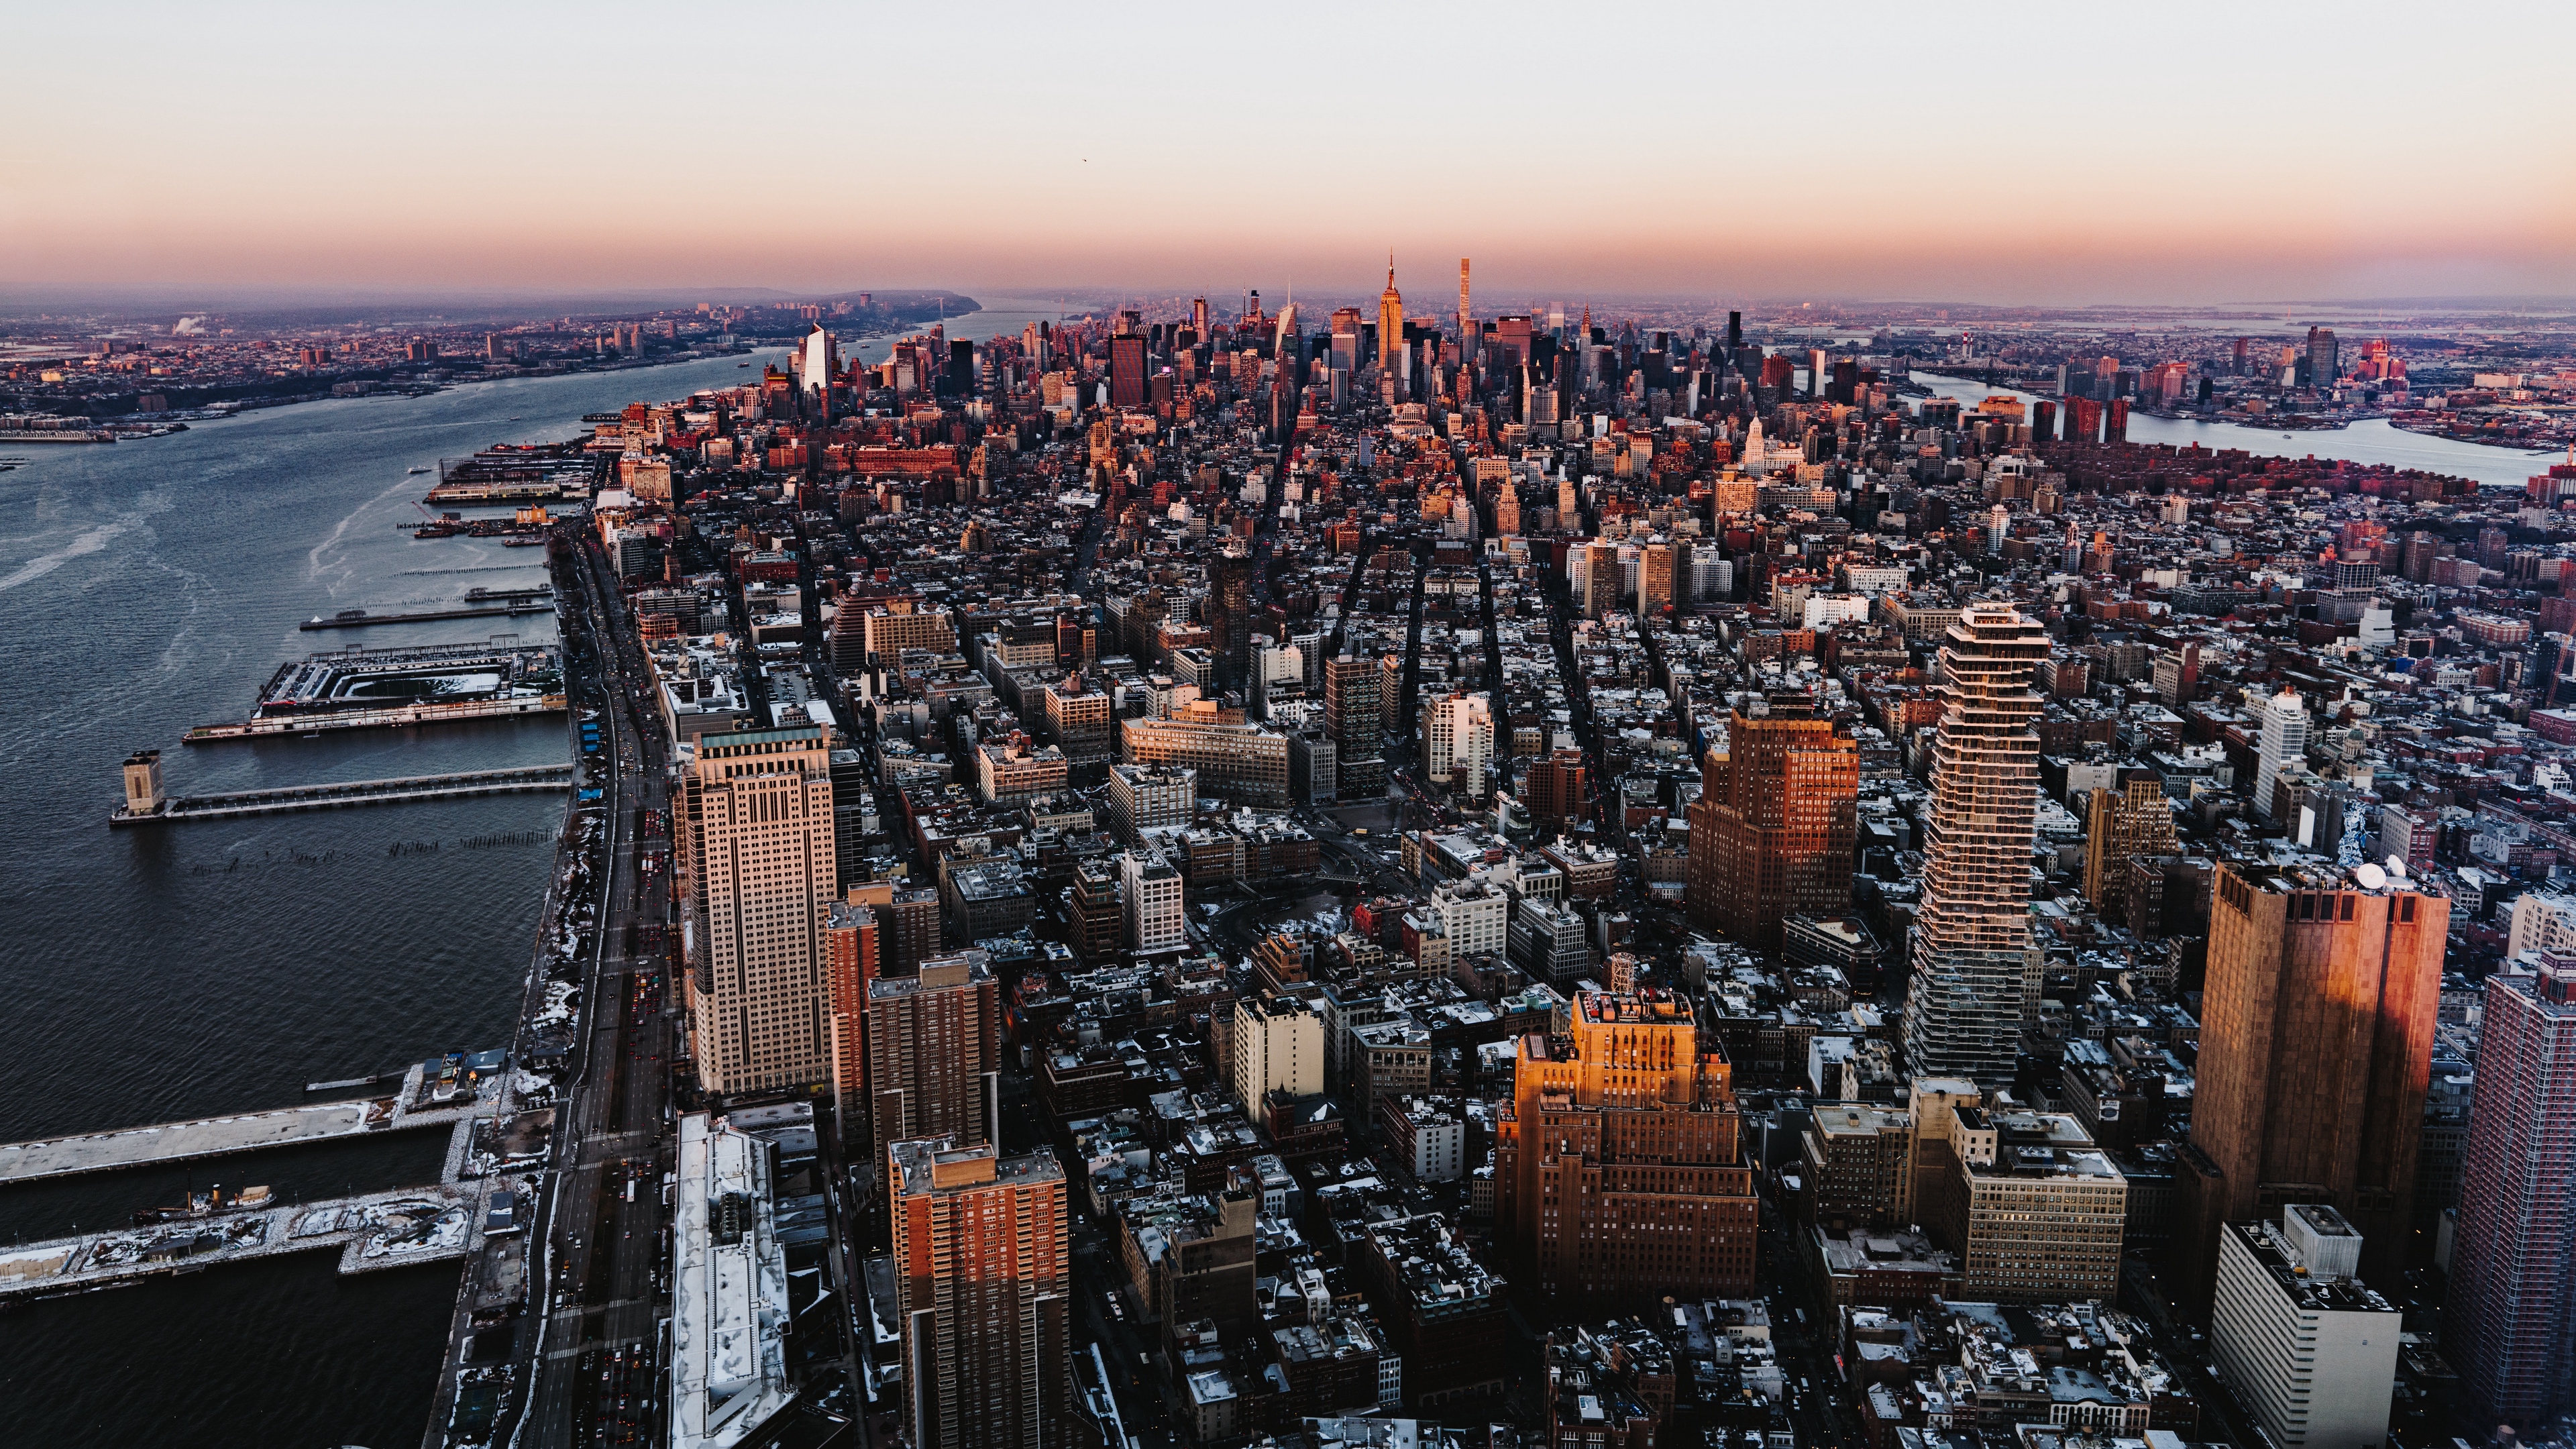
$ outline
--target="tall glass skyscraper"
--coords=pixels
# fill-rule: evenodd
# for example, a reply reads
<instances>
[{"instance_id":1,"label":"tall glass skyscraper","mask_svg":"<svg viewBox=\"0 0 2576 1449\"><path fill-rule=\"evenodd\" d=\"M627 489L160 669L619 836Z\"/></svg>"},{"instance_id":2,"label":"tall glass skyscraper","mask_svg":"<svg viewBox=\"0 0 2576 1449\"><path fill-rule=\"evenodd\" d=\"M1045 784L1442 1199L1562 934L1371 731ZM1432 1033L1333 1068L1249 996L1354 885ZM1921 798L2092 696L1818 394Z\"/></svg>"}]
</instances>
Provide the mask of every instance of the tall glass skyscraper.
<instances>
[{"instance_id":1,"label":"tall glass skyscraper","mask_svg":"<svg viewBox=\"0 0 2576 1449\"><path fill-rule=\"evenodd\" d=\"M2050 644L2042 626L2006 603L1970 604L1940 650L1942 704L1933 776L1934 806L1921 905L1916 922L1905 1024L1906 1057L1917 1076L1968 1077L1989 1085L2010 1083L2027 1005L2036 995L2038 964L2030 943L2029 880L2037 805L2039 741L2034 725L2042 706L2030 683Z\"/></svg>"}]
</instances>

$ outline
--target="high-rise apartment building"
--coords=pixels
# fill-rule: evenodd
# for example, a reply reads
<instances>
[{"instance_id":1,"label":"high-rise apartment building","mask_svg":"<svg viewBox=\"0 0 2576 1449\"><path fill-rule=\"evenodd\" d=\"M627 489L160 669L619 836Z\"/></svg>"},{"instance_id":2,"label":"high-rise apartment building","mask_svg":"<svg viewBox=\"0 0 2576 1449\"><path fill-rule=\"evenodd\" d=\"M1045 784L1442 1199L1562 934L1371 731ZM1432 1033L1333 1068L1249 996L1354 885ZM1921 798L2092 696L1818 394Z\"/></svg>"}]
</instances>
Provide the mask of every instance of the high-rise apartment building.
<instances>
[{"instance_id":1,"label":"high-rise apartment building","mask_svg":"<svg viewBox=\"0 0 2576 1449\"><path fill-rule=\"evenodd\" d=\"M881 973L883 938L876 911L864 898L880 893L890 897L890 889L879 885L874 892L863 886L850 891L851 900L831 904L824 933L830 1013L830 1085L842 1141L855 1160L868 1160L868 1131L873 1120L868 1093L866 1019L871 989Z\"/></svg>"},{"instance_id":2,"label":"high-rise apartment building","mask_svg":"<svg viewBox=\"0 0 2576 1449\"><path fill-rule=\"evenodd\" d=\"M2364 1268L2376 1279L2404 1264L2450 903L2364 866L2348 874L2321 858L2306 863L2280 867L2221 866L2212 891L2201 1036L2182 1200L2189 1288L2211 1282L2220 1227L2292 1201L2330 1204L2368 1240Z\"/></svg>"},{"instance_id":3,"label":"high-rise apartment building","mask_svg":"<svg viewBox=\"0 0 2576 1449\"><path fill-rule=\"evenodd\" d=\"M2143 772L2123 782L2118 790L2095 789L2089 797L2085 897L2112 919L2127 925L2125 907L2129 860L2136 857L2171 854L2177 848L2171 801L2158 777Z\"/></svg>"},{"instance_id":4,"label":"high-rise apartment building","mask_svg":"<svg viewBox=\"0 0 2576 1449\"><path fill-rule=\"evenodd\" d=\"M2030 680L2051 646L2042 626L2005 604L1981 602L1967 606L1940 649L1942 709L1934 752L1933 807L1905 1018L1906 1060L1917 1075L1963 1076L1994 1084L2012 1080L2024 1017L2036 1002L2041 963L2029 935L2030 852L2036 829L2039 740L2034 727L2041 706Z\"/></svg>"},{"instance_id":5,"label":"high-rise apartment building","mask_svg":"<svg viewBox=\"0 0 2576 1449\"><path fill-rule=\"evenodd\" d=\"M1640 563L1639 612L1650 618L1675 602L1675 583L1679 548L1671 542L1655 541L1644 547Z\"/></svg>"},{"instance_id":6,"label":"high-rise apartment building","mask_svg":"<svg viewBox=\"0 0 2576 1449\"><path fill-rule=\"evenodd\" d=\"M990 1142L998 1100L1001 1041L999 991L985 952L970 950L925 961L916 976L881 978L871 984L866 1016L869 1135L863 1155L854 1145L853 1160L868 1161L882 1145L924 1136L948 1136L961 1146Z\"/></svg>"},{"instance_id":7,"label":"high-rise apartment building","mask_svg":"<svg viewBox=\"0 0 2576 1449\"><path fill-rule=\"evenodd\" d=\"M1489 699L1485 695L1453 692L1424 709L1421 726L1425 778L1433 783L1448 786L1469 799L1484 795L1490 771L1494 731Z\"/></svg>"},{"instance_id":8,"label":"high-rise apartment building","mask_svg":"<svg viewBox=\"0 0 2576 1449\"><path fill-rule=\"evenodd\" d=\"M2254 788L2254 805L2258 814L2267 820L2275 817L2275 782L2284 767L2304 762L2309 721L2303 700L2295 690L2287 687L2269 699L2264 707L2259 734L2258 770Z\"/></svg>"},{"instance_id":9,"label":"high-rise apartment building","mask_svg":"<svg viewBox=\"0 0 2576 1449\"><path fill-rule=\"evenodd\" d=\"M1690 835L1685 904L1695 922L1769 951L1778 947L1783 918L1797 913L1825 919L1849 910L1857 839L1858 744L1837 731L1803 696L1781 695L1760 715L1730 714L1725 755L1712 750L1703 763L1703 790L1688 812Z\"/></svg>"},{"instance_id":10,"label":"high-rise apartment building","mask_svg":"<svg viewBox=\"0 0 2576 1449\"><path fill-rule=\"evenodd\" d=\"M1757 1209L1727 1062L1721 1054L1702 1052L1689 1004L1667 992L1578 993L1566 1036L1533 1033L1519 1039L1510 1112L1496 1125L1497 1238L1514 1258L1525 1281L1542 1292L1577 1299L1637 1300L1667 1295L1722 1297L1749 1294L1755 1281Z\"/></svg>"},{"instance_id":11,"label":"high-rise apartment building","mask_svg":"<svg viewBox=\"0 0 2576 1449\"><path fill-rule=\"evenodd\" d=\"M2548 953L2538 957L2536 972L2510 969L2488 980L2443 1325L2445 1353L2458 1369L2470 1400L2489 1416L2532 1432L2576 1403L2576 1196L2576 1069L2576 956Z\"/></svg>"},{"instance_id":12,"label":"high-rise apartment building","mask_svg":"<svg viewBox=\"0 0 2576 1449\"><path fill-rule=\"evenodd\" d=\"M1120 861L1129 948L1141 952L1175 951L1186 945L1184 883L1182 877L1159 849L1147 848L1125 852Z\"/></svg>"},{"instance_id":13,"label":"high-rise apartment building","mask_svg":"<svg viewBox=\"0 0 2576 1449\"><path fill-rule=\"evenodd\" d=\"M703 1090L718 1095L823 1083L829 1078L830 1005L825 943L837 872L827 735L817 727L791 727L702 736L683 787L677 824L692 920L686 994L694 1056Z\"/></svg>"},{"instance_id":14,"label":"high-rise apartment building","mask_svg":"<svg viewBox=\"0 0 2576 1449\"><path fill-rule=\"evenodd\" d=\"M1248 1116L1262 1121L1262 1098L1275 1089L1298 1097L1323 1092L1326 1070L1324 1024L1312 1004L1301 997L1267 994L1235 1000L1230 1047L1232 1085Z\"/></svg>"},{"instance_id":15,"label":"high-rise apartment building","mask_svg":"<svg viewBox=\"0 0 2576 1449\"><path fill-rule=\"evenodd\" d=\"M1476 339L1470 303L1470 259L1462 257L1459 264L1459 290L1457 320L1461 349L1473 350Z\"/></svg>"},{"instance_id":16,"label":"high-rise apartment building","mask_svg":"<svg viewBox=\"0 0 2576 1449\"><path fill-rule=\"evenodd\" d=\"M1380 669L1376 660L1345 655L1324 661L1323 674L1325 732L1334 740L1339 790L1349 799L1369 799L1383 793L1385 782L1383 758L1384 719Z\"/></svg>"},{"instance_id":17,"label":"high-rise apartment building","mask_svg":"<svg viewBox=\"0 0 2576 1449\"><path fill-rule=\"evenodd\" d=\"M2389 1440L2390 1412L2402 1327L2401 1311L2355 1279L2364 1239L2329 1205L2284 1204L2278 1222L2229 1223L2221 1235L2210 1334L2211 1355L2226 1372L2230 1385L2280 1449L2377 1449Z\"/></svg>"},{"instance_id":18,"label":"high-rise apartment building","mask_svg":"<svg viewBox=\"0 0 2576 1449\"><path fill-rule=\"evenodd\" d=\"M1597 619L1618 611L1622 603L1624 576L1617 546L1606 540L1595 540L1585 549L1583 557L1586 576L1584 606L1586 617Z\"/></svg>"},{"instance_id":19,"label":"high-rise apartment building","mask_svg":"<svg viewBox=\"0 0 2576 1449\"><path fill-rule=\"evenodd\" d=\"M887 1165L903 1360L904 1413L912 1449L1065 1449L1075 1442L1070 1365L1069 1224L1062 1167L1051 1149L1003 1159L992 1145L961 1146L943 1137L893 1143Z\"/></svg>"}]
</instances>

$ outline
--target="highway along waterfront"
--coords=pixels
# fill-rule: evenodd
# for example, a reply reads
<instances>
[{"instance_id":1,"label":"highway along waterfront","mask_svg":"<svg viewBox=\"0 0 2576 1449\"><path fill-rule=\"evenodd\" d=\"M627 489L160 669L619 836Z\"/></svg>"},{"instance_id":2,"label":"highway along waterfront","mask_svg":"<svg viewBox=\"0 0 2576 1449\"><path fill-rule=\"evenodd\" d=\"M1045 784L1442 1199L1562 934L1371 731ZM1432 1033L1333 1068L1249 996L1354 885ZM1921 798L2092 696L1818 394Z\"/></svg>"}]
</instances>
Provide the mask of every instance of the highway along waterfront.
<instances>
[{"instance_id":1,"label":"highway along waterfront","mask_svg":"<svg viewBox=\"0 0 2576 1449\"><path fill-rule=\"evenodd\" d=\"M557 764L573 756L566 715L181 745L190 726L246 717L279 664L357 637L301 632L300 623L351 608L404 613L463 608L469 591L543 586L546 550L469 537L411 538L426 480L405 471L501 442L577 437L582 414L742 380L734 357L650 369L465 386L427 397L349 399L260 412L147 442L42 451L0 478L0 606L10 611L12 687L0 691L0 766L10 779L14 824L0 846L11 901L0 937L0 1053L13 1079L0 1101L0 1143L310 1104L306 1083L358 1078L511 1041L566 798L559 792L499 795L110 829L124 758L159 748L172 795L200 796ZM456 1262L340 1278L333 1254L302 1252L0 1311L0 1417L11 1443L229 1446L418 1444L429 1419L459 1279ZM0 1248L125 1225L132 1212L209 1188L267 1185L285 1201L312 1201L438 1181L445 1132L370 1135L206 1162L0 1186ZM368 648L478 642L500 631L555 644L553 614L414 622L366 631Z\"/></svg>"}]
</instances>

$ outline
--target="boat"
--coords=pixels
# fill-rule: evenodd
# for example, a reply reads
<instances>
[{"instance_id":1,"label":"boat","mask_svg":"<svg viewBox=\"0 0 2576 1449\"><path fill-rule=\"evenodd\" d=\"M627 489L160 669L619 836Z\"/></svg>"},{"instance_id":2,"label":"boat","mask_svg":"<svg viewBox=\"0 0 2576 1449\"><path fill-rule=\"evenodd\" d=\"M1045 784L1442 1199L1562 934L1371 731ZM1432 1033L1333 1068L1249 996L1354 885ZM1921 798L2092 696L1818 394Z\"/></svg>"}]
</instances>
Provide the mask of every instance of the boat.
<instances>
[{"instance_id":1,"label":"boat","mask_svg":"<svg viewBox=\"0 0 2576 1449\"><path fill-rule=\"evenodd\" d=\"M426 474L433 470L426 466L415 466L407 470L408 475Z\"/></svg>"},{"instance_id":2,"label":"boat","mask_svg":"<svg viewBox=\"0 0 2576 1449\"><path fill-rule=\"evenodd\" d=\"M181 1221L237 1212L262 1210L274 1204L271 1188L263 1185L247 1187L227 1198L218 1184L203 1193L189 1193L183 1205L138 1209L131 1216L135 1226Z\"/></svg>"}]
</instances>

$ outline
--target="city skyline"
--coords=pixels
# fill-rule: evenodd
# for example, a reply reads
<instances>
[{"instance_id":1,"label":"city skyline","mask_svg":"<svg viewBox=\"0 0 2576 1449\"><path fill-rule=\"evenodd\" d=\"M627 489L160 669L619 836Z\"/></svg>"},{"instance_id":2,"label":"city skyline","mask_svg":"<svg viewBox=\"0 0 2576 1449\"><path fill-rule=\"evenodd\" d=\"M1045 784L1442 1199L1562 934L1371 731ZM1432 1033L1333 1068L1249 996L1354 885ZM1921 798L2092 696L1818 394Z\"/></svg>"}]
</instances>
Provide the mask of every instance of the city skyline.
<instances>
[{"instance_id":1,"label":"city skyline","mask_svg":"<svg viewBox=\"0 0 2576 1449\"><path fill-rule=\"evenodd\" d=\"M931 12L791 17L822 73L784 76L847 149L739 145L765 90L667 75L681 21L573 8L458 25L265 23L172 10L120 40L120 103L106 106L66 73L31 75L0 108L31 143L1 177L0 249L13 292L154 286L497 290L1132 286L1227 292L1231 278L1308 276L1317 289L1373 295L1386 249L1430 299L1456 255L1476 256L1480 289L2045 304L2576 293L2576 201L2534 181L2576 160L2545 114L2544 48L2492 45L2524 8L2494 8L2495 26L2408 27L2393 11L2320 30L2296 15L2186 8L2151 28L2036 12L1977 25L1949 15L1887 16L1822 48L1789 14L1654 12L1576 28L1490 11L1306 13L1260 35L1216 21L1083 27L1042 9L973 30ZM1248 65L1285 76L1293 124L1225 125L1224 73ZM1364 39L1372 53L1422 57L1461 86L1379 84L1376 69L1334 63ZM629 225L603 228L584 199L610 173L636 167L646 179ZM1479 144L1477 114L1514 108L1583 120L1517 128L1509 146ZM31 50L79 42L78 18L58 12L27 21ZM2465 146L2407 116L2467 115L2499 144ZM382 116L347 106L352 89L417 102ZM846 104L830 68L851 55ZM642 85L602 99L600 77Z\"/></svg>"}]
</instances>

